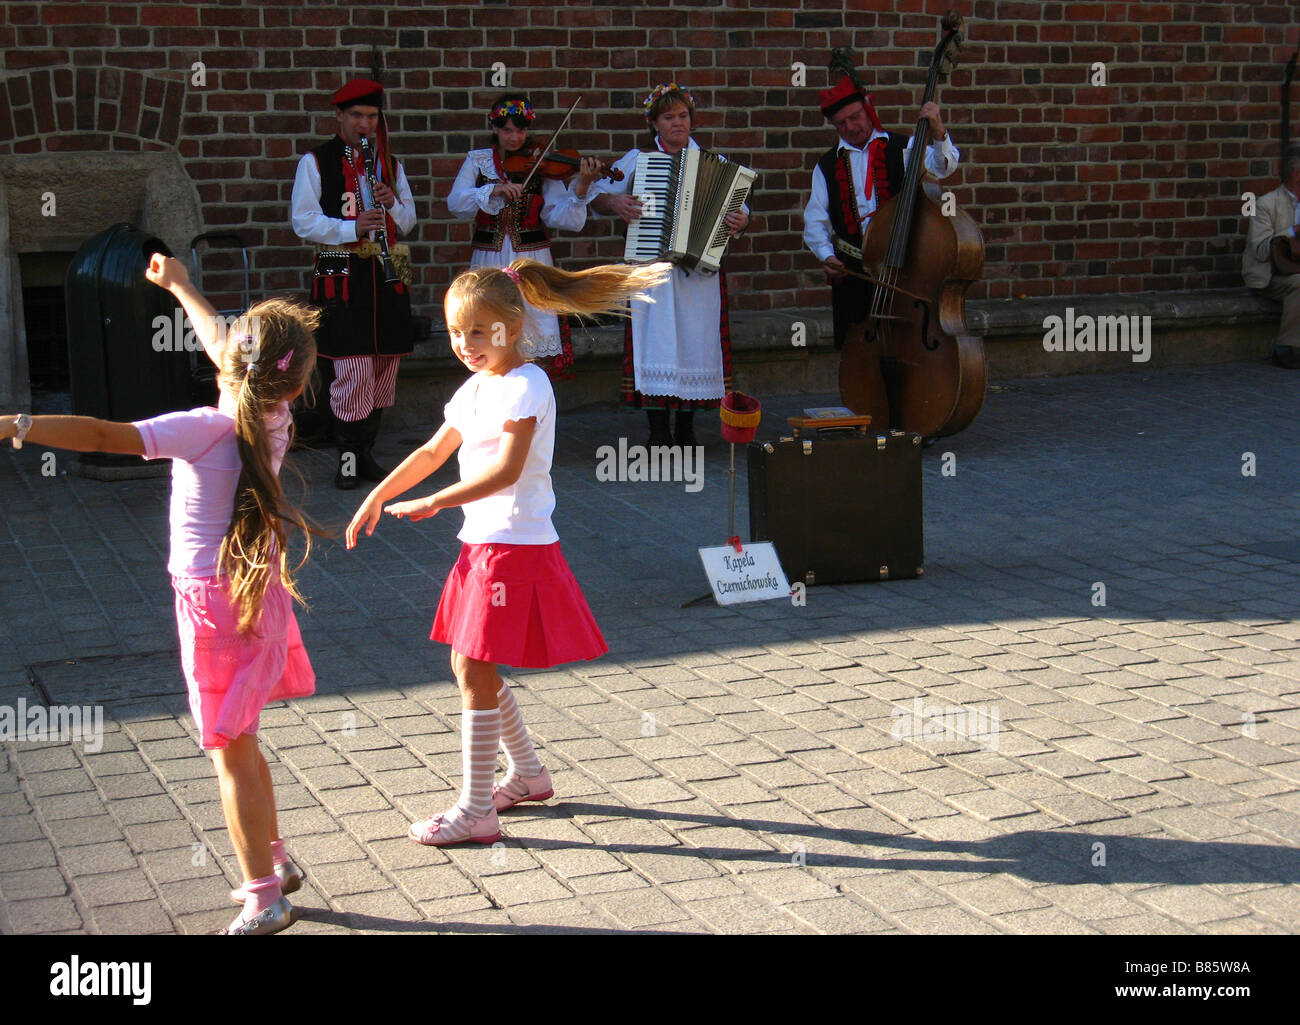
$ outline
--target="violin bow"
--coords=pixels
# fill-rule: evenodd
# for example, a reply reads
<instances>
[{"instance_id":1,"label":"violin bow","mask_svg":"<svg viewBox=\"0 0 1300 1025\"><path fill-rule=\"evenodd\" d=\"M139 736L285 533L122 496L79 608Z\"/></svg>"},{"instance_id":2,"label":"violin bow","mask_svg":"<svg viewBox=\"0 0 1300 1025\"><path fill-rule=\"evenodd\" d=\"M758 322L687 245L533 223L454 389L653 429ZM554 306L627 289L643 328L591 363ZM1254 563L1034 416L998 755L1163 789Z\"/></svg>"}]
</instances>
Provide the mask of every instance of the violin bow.
<instances>
[{"instance_id":1,"label":"violin bow","mask_svg":"<svg viewBox=\"0 0 1300 1025\"><path fill-rule=\"evenodd\" d=\"M552 135L541 155L537 157L534 165L522 184L522 188L526 189L532 178L536 173L552 148L561 131L565 128L574 110L579 104L582 98L580 94L570 107L560 125Z\"/></svg>"}]
</instances>

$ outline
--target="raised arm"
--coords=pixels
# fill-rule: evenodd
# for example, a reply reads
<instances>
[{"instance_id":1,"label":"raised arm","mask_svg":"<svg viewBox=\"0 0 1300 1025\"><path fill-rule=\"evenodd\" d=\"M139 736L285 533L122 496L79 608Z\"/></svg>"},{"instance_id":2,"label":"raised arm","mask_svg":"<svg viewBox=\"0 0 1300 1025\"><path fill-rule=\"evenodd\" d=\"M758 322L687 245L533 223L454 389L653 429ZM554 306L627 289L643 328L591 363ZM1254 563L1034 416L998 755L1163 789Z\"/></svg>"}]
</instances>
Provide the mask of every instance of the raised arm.
<instances>
[{"instance_id":1,"label":"raised arm","mask_svg":"<svg viewBox=\"0 0 1300 1025\"><path fill-rule=\"evenodd\" d=\"M184 264L175 258L154 253L145 272L146 278L153 283L168 290L184 308L196 336L201 343L209 359L219 367L224 341L224 332L218 330L218 315L213 307L191 282Z\"/></svg>"}]
</instances>

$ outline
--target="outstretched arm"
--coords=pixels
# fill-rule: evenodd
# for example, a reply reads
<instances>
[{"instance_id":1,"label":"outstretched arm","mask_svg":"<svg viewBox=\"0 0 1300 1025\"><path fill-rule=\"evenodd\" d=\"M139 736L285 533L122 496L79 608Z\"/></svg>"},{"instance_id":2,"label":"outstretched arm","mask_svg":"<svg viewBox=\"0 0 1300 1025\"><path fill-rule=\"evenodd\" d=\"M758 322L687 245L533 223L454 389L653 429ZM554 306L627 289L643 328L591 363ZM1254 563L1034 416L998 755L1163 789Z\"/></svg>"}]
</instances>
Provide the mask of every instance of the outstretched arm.
<instances>
[{"instance_id":1,"label":"outstretched arm","mask_svg":"<svg viewBox=\"0 0 1300 1025\"><path fill-rule=\"evenodd\" d=\"M536 417L530 417L515 421L507 421L504 426L497 460L479 476L458 482L427 498L387 506L385 511L400 518L406 517L414 521L434 515L440 510L463 505L490 496L516 483L522 473L536 427Z\"/></svg>"},{"instance_id":2,"label":"outstretched arm","mask_svg":"<svg viewBox=\"0 0 1300 1025\"><path fill-rule=\"evenodd\" d=\"M219 367L224 343L224 332L219 332L217 326L218 316L214 308L189 279L188 273L182 261L155 252L145 273L146 278L153 283L168 290L184 308L194 331L210 360Z\"/></svg>"},{"instance_id":3,"label":"outstretched arm","mask_svg":"<svg viewBox=\"0 0 1300 1025\"><path fill-rule=\"evenodd\" d=\"M376 486L359 507L346 531L346 548L353 549L363 526L367 536L372 535L381 515L384 502L405 492L436 472L463 442L460 433L448 423L444 423L430 440L412 453L381 482Z\"/></svg>"},{"instance_id":4,"label":"outstretched arm","mask_svg":"<svg viewBox=\"0 0 1300 1025\"><path fill-rule=\"evenodd\" d=\"M33 416L25 441L38 445L74 451L140 455L144 455L144 444L138 429L133 423L120 423L79 416L55 415ZM15 438L18 432L17 416L9 415L0 417L0 441Z\"/></svg>"}]
</instances>

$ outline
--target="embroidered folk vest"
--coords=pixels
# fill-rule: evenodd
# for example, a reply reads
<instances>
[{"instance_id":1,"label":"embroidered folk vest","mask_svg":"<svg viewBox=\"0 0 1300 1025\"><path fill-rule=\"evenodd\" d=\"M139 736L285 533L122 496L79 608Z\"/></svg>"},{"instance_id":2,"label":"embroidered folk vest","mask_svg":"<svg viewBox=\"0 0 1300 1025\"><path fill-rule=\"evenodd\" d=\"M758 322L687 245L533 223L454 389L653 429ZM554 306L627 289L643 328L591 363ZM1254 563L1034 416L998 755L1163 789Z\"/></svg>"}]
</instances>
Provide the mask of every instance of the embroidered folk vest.
<instances>
[{"instance_id":1,"label":"embroidered folk vest","mask_svg":"<svg viewBox=\"0 0 1300 1025\"><path fill-rule=\"evenodd\" d=\"M818 162L828 187L828 210L833 232L837 237L858 247L862 245L862 220L856 203L856 190L851 178L850 152L846 149L842 151L837 144L829 149ZM869 172L874 180L877 208L901 188L904 169L904 153L908 140L906 136L890 133L869 143L867 156Z\"/></svg>"},{"instance_id":2,"label":"embroidered folk vest","mask_svg":"<svg viewBox=\"0 0 1300 1025\"><path fill-rule=\"evenodd\" d=\"M539 173L532 178L519 200L507 203L497 215L491 215L481 209L476 213L472 245L475 250L501 253L507 232L516 253L548 248L551 240L548 232L542 221L544 177ZM497 152L494 148L492 154L498 182L507 180ZM480 187L490 181L479 169L476 176L476 187Z\"/></svg>"}]
</instances>

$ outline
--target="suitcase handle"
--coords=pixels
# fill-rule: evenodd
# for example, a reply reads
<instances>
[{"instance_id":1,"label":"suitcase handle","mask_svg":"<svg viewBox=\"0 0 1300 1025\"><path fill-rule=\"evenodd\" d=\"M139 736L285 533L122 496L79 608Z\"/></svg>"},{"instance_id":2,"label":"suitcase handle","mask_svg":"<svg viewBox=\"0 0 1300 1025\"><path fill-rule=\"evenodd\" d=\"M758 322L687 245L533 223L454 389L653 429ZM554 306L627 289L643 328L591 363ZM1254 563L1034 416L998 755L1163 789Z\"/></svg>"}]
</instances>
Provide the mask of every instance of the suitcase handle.
<instances>
[{"instance_id":1,"label":"suitcase handle","mask_svg":"<svg viewBox=\"0 0 1300 1025\"><path fill-rule=\"evenodd\" d=\"M815 431L823 429L848 428L854 429L856 434L864 436L873 419L868 415L820 418L792 416L787 418L787 422L792 430L795 438L799 438L804 429Z\"/></svg>"}]
</instances>

